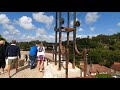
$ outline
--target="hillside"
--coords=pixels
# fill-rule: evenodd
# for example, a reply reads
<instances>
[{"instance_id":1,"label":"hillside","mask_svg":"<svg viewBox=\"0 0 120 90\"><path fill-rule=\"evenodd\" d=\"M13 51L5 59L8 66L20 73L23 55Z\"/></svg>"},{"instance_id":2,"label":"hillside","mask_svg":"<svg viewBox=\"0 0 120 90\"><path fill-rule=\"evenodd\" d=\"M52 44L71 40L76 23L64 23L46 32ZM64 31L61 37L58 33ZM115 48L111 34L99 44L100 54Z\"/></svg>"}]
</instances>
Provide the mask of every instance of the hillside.
<instances>
[{"instance_id":1,"label":"hillside","mask_svg":"<svg viewBox=\"0 0 120 90\"><path fill-rule=\"evenodd\" d=\"M97 37L90 38L89 36L86 38L78 38L76 39L77 45L79 51L82 52L83 49L87 47L88 53L87 59L89 64L91 63L92 64L100 64L105 66L110 67L113 62L120 62L120 33L116 33L118 34L108 35L102 35L102 34L97 36ZM35 44L38 40L37 41L25 42L18 42L17 45L20 46L21 50L28 51L29 51L31 46L35 45ZM46 48L47 49L45 50L52 51L52 47L53 43L49 43L45 41L43 41L43 43ZM70 62L72 62L72 57L73 57L72 53L73 47L73 43L74 42L70 41ZM82 56L76 54L76 64L79 65L79 61L82 60ZM64 43L63 41L63 46L67 45L66 44L66 40ZM0 39L5 39L1 36L0 34Z\"/></svg>"}]
</instances>

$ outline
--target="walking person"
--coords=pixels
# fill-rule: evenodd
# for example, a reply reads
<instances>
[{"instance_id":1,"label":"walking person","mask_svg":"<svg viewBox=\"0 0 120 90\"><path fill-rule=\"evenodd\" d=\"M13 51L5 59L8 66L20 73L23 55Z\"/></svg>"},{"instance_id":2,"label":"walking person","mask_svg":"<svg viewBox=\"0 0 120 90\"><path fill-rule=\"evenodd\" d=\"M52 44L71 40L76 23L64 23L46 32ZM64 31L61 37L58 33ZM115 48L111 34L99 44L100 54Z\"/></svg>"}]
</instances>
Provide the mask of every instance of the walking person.
<instances>
[{"instance_id":1,"label":"walking person","mask_svg":"<svg viewBox=\"0 0 120 90\"><path fill-rule=\"evenodd\" d=\"M34 69L35 67L35 60L37 56L37 51L38 41L35 46L32 46L29 52L30 65L30 69Z\"/></svg>"},{"instance_id":2,"label":"walking person","mask_svg":"<svg viewBox=\"0 0 120 90\"><path fill-rule=\"evenodd\" d=\"M45 57L44 59L45 55L45 49L42 43L41 44L39 43L38 47L37 50L38 48L37 56L38 64L37 62L38 71L42 72L43 68L44 70L44 65Z\"/></svg>"},{"instance_id":3,"label":"walking person","mask_svg":"<svg viewBox=\"0 0 120 90\"><path fill-rule=\"evenodd\" d=\"M17 45L16 47L16 40L12 40L12 44L8 46L7 47L5 53L6 57L8 60L8 75L10 79L11 77L10 75L11 65L14 63L16 71L17 74L18 68L18 60L22 58L21 57L20 49Z\"/></svg>"},{"instance_id":4,"label":"walking person","mask_svg":"<svg viewBox=\"0 0 120 90\"><path fill-rule=\"evenodd\" d=\"M4 40L0 40L0 70L2 67L2 73L0 72L2 74L4 74L4 70L5 66L6 62L5 64L5 48L4 44L5 46L5 41Z\"/></svg>"}]
</instances>

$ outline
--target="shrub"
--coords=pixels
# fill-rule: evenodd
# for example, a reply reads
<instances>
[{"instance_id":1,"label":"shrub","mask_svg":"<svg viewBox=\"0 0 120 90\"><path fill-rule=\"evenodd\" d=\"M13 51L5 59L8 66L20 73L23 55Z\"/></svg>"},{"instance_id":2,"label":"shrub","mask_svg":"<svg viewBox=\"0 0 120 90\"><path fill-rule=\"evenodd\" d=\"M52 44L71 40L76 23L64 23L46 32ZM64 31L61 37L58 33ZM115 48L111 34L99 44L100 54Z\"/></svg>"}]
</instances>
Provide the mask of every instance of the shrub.
<instances>
[{"instance_id":1,"label":"shrub","mask_svg":"<svg viewBox=\"0 0 120 90\"><path fill-rule=\"evenodd\" d=\"M98 74L94 77L97 78L112 78L112 75L108 74Z\"/></svg>"}]
</instances>

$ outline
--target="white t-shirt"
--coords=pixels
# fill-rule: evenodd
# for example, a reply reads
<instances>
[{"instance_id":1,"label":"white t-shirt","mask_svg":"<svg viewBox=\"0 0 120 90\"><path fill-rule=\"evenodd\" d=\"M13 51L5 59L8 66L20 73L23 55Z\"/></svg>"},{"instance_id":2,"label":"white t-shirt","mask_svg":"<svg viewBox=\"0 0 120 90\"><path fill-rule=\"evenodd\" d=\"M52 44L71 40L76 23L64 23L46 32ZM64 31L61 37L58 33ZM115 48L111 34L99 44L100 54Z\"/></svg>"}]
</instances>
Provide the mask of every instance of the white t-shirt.
<instances>
[{"instance_id":1,"label":"white t-shirt","mask_svg":"<svg viewBox=\"0 0 120 90\"><path fill-rule=\"evenodd\" d=\"M39 47L37 48L38 52L37 50L37 56L41 55L45 56L45 48L43 47Z\"/></svg>"}]
</instances>

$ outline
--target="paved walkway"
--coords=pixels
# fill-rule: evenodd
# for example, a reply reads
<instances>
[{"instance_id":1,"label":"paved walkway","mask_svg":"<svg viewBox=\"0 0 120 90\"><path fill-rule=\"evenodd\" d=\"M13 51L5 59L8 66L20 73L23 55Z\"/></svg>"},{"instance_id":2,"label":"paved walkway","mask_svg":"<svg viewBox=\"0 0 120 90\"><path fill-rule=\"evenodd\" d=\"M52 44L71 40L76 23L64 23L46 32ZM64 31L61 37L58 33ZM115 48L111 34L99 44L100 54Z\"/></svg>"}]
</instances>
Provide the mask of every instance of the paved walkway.
<instances>
[{"instance_id":1,"label":"paved walkway","mask_svg":"<svg viewBox=\"0 0 120 90\"><path fill-rule=\"evenodd\" d=\"M39 72L36 68L31 70L27 65L24 66L19 68L19 69L18 73L15 73L15 69L11 70L10 74L11 74L12 77L10 78L43 78L43 72ZM6 71L5 73L0 75L0 78L8 78L8 75Z\"/></svg>"}]
</instances>

